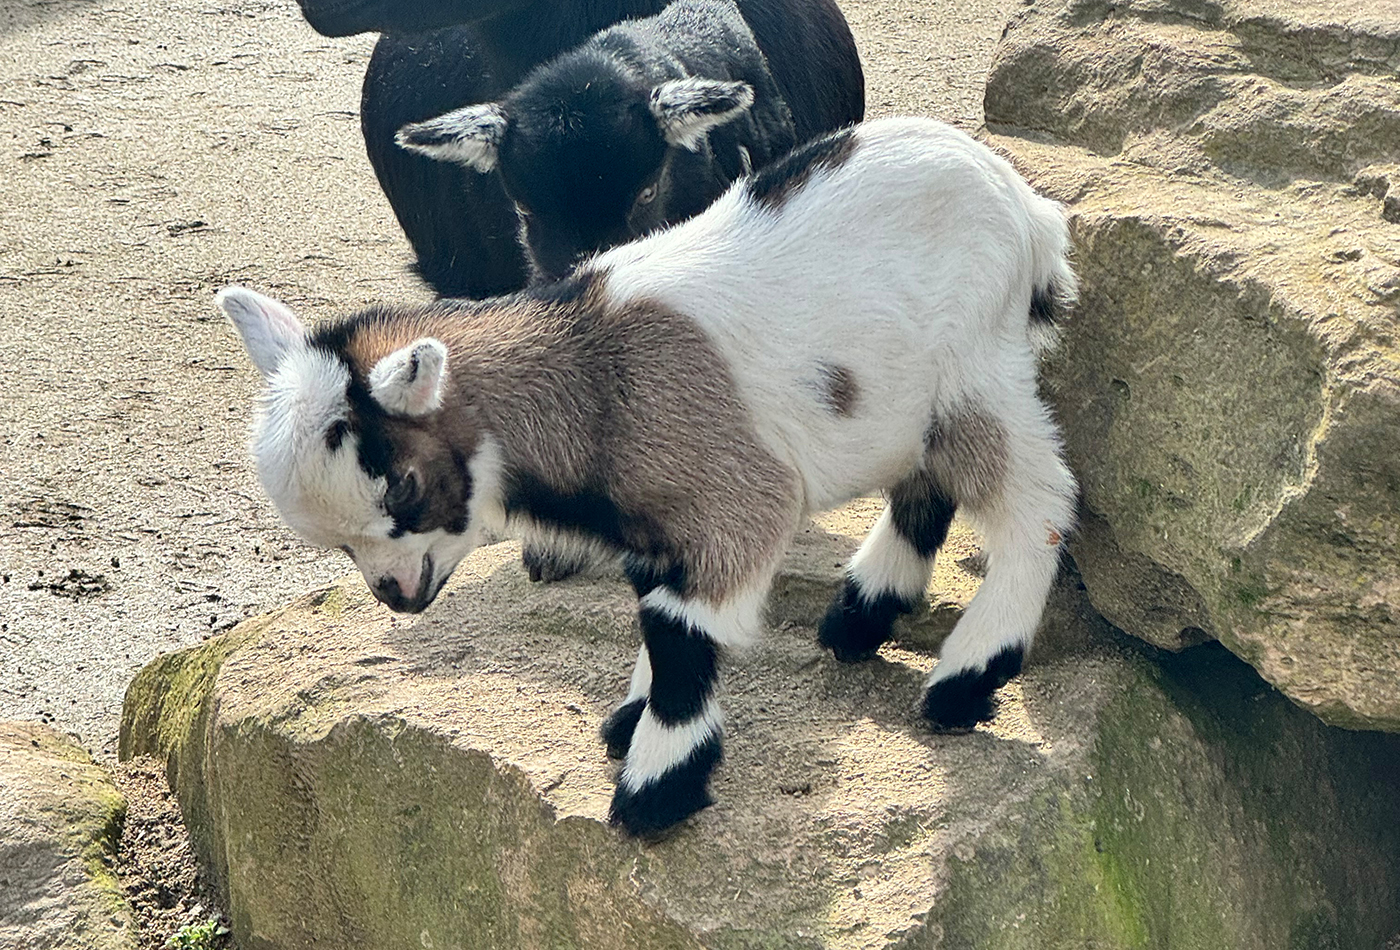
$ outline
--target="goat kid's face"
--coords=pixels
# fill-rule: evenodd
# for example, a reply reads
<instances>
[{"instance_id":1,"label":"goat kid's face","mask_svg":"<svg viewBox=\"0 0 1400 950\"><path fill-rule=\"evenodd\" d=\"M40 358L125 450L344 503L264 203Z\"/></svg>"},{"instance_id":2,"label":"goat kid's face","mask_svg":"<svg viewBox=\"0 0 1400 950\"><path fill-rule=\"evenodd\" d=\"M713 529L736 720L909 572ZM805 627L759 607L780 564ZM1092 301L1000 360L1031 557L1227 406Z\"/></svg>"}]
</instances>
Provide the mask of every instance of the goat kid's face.
<instances>
[{"instance_id":1,"label":"goat kid's face","mask_svg":"<svg viewBox=\"0 0 1400 950\"><path fill-rule=\"evenodd\" d=\"M440 407L446 382L447 347L433 338L421 338L385 356L360 376L343 354L311 342L302 324L282 303L236 286L220 292L217 302L235 326L266 383L253 431L252 448L261 482L287 524L312 545L342 550L352 558L374 595L393 610L416 613L429 606L459 561L479 544L481 529L474 523L472 461L439 435Z\"/></svg>"},{"instance_id":2,"label":"goat kid's face","mask_svg":"<svg viewBox=\"0 0 1400 950\"><path fill-rule=\"evenodd\" d=\"M520 238L536 279L559 279L587 255L631 240L671 222L672 195L680 188L709 187L709 182L674 181L670 171L676 148L699 152L706 148L708 131L738 118L753 105L753 88L742 82L689 78L646 87L624 75L590 75L587 82L563 73L517 91L501 102L469 106L428 121L404 126L396 137L401 147L485 173L499 169L503 186L520 215Z\"/></svg>"}]
</instances>

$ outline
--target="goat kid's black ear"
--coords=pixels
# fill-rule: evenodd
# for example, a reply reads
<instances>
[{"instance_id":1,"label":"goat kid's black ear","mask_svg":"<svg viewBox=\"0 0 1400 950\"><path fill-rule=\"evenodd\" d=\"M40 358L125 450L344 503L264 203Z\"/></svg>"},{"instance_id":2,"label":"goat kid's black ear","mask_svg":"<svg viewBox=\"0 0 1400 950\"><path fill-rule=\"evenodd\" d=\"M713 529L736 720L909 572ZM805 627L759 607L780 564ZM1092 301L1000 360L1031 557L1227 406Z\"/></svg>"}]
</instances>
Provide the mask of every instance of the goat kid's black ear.
<instances>
[{"instance_id":1,"label":"goat kid's black ear","mask_svg":"<svg viewBox=\"0 0 1400 950\"><path fill-rule=\"evenodd\" d=\"M395 141L401 147L438 160L458 163L482 173L489 172L496 167L500 145L509 124L509 118L497 103L485 103L464 107L426 121L404 125L396 132Z\"/></svg>"},{"instance_id":2,"label":"goat kid's black ear","mask_svg":"<svg viewBox=\"0 0 1400 950\"><path fill-rule=\"evenodd\" d=\"M371 370L368 379L371 395L387 412L418 417L441 407L446 376L445 371L448 352L446 346L435 338L425 337L384 357Z\"/></svg>"},{"instance_id":3,"label":"goat kid's black ear","mask_svg":"<svg viewBox=\"0 0 1400 950\"><path fill-rule=\"evenodd\" d=\"M215 303L225 314L239 333L252 361L265 378L271 376L277 369L288 348L304 346L305 328L295 315L281 302L242 287L230 286L220 291L215 298Z\"/></svg>"},{"instance_id":4,"label":"goat kid's black ear","mask_svg":"<svg viewBox=\"0 0 1400 950\"><path fill-rule=\"evenodd\" d=\"M751 107L754 101L753 87L741 81L715 80L694 77L662 83L652 89L649 105L664 138L671 145L698 152L707 133L714 128L732 121Z\"/></svg>"}]
</instances>

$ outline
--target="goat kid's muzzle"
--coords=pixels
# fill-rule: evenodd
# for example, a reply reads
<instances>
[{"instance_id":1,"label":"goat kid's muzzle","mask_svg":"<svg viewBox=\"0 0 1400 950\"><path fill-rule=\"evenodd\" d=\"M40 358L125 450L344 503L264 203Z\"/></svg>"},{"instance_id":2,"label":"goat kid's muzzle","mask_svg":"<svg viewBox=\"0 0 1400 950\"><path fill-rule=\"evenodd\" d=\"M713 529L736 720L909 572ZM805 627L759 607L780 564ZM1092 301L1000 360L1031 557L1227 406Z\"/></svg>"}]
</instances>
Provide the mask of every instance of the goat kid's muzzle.
<instances>
[{"instance_id":1,"label":"goat kid's muzzle","mask_svg":"<svg viewBox=\"0 0 1400 950\"><path fill-rule=\"evenodd\" d=\"M395 612L415 614L423 611L433 602L447 580L447 575L435 581L434 565L430 555L425 553L423 557L417 590L411 594L405 594L396 578L386 575L382 577L376 582L368 584L371 591L378 600Z\"/></svg>"}]
</instances>

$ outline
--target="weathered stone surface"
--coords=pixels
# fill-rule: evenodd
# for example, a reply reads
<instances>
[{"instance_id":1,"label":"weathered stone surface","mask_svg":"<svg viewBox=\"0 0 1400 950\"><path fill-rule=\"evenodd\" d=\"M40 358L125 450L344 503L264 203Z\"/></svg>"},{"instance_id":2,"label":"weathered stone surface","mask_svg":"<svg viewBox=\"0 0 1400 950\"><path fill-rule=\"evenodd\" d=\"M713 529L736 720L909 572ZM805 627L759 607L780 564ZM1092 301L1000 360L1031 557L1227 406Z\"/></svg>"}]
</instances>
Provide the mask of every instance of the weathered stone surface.
<instances>
[{"instance_id":1,"label":"weathered stone surface","mask_svg":"<svg viewBox=\"0 0 1400 950\"><path fill-rule=\"evenodd\" d=\"M1349 3L1266 0L1039 0L1019 11L1008 27L985 93L986 114L994 139L1043 190L1070 204L1084 291L1046 384L1067 433L1068 453L1084 487L1085 523L1072 548L1095 606L1126 631L1172 649L1215 636L1296 701L1335 725L1400 731L1400 457L1400 191L1395 187L1400 135L1400 5L1384 0Z\"/></svg>"},{"instance_id":2,"label":"weathered stone surface","mask_svg":"<svg viewBox=\"0 0 1400 950\"><path fill-rule=\"evenodd\" d=\"M76 744L43 724L28 722L0 722L0 946L12 950L135 950L136 937L130 911L110 866L126 805L107 774Z\"/></svg>"},{"instance_id":3,"label":"weathered stone surface","mask_svg":"<svg viewBox=\"0 0 1400 950\"><path fill-rule=\"evenodd\" d=\"M543 587L525 580L514 544L477 551L432 610L416 618L392 617L352 578L199 648L159 659L133 681L124 712L123 754L167 754L196 845L221 881L240 948L632 948L1139 947L1243 948L1376 946L1400 929L1400 737L1333 731L1291 705L1225 652L1175 659L1162 669L1086 610L1073 577L1057 591L1038 659L1008 690L998 722L967 736L930 736L918 726L914 710L934 622L913 625L873 663L842 667L817 647L812 629L789 619L815 616L835 587L835 566L852 543L834 522L806 536L782 582L773 631L727 669L728 757L713 783L718 803L655 845L624 840L604 823L612 776L595 731L623 691L636 648L635 601L621 580L575 580Z\"/></svg>"}]
</instances>

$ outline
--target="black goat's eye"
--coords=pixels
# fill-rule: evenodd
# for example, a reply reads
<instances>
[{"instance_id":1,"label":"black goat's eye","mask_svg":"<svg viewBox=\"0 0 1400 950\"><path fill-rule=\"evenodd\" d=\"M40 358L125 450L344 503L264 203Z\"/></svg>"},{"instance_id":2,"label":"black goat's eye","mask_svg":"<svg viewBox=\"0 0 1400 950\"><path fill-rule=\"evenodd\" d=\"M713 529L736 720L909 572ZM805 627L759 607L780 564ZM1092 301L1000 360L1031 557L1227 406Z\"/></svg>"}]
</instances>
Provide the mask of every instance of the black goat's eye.
<instances>
[{"instance_id":1,"label":"black goat's eye","mask_svg":"<svg viewBox=\"0 0 1400 950\"><path fill-rule=\"evenodd\" d=\"M650 204L655 198L657 194L657 184L652 184L643 188L637 195L635 201L639 205Z\"/></svg>"},{"instance_id":2,"label":"black goat's eye","mask_svg":"<svg viewBox=\"0 0 1400 950\"><path fill-rule=\"evenodd\" d=\"M386 511L391 513L413 503L417 498L419 490L418 481L415 472L409 471L397 480L390 483L384 497L384 506Z\"/></svg>"}]
</instances>

